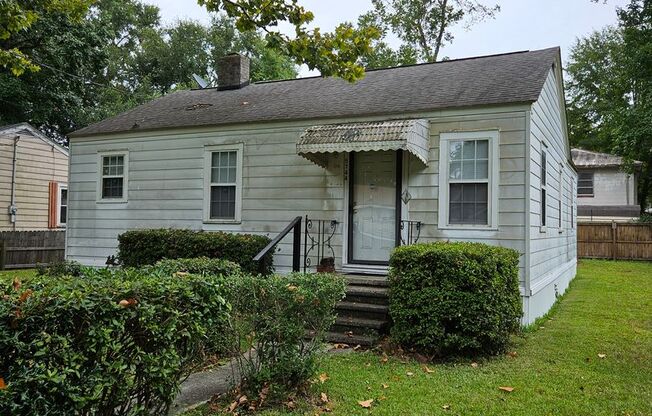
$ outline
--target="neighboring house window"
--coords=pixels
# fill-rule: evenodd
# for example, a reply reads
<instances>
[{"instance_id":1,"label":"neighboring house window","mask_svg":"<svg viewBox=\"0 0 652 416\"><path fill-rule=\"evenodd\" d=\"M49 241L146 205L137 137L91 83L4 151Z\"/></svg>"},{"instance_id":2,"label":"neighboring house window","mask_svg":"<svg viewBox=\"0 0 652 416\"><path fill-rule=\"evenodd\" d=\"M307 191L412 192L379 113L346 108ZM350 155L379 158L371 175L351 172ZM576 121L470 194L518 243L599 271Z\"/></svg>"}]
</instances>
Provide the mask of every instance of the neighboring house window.
<instances>
[{"instance_id":1,"label":"neighboring house window","mask_svg":"<svg viewBox=\"0 0 652 416\"><path fill-rule=\"evenodd\" d=\"M65 226L67 222L68 193L67 186L63 185L59 185L59 194L57 216L58 214L58 226Z\"/></svg>"},{"instance_id":2,"label":"neighboring house window","mask_svg":"<svg viewBox=\"0 0 652 416\"><path fill-rule=\"evenodd\" d=\"M540 196L541 202L541 227L545 227L547 222L547 152L545 146L543 147L541 154L541 198Z\"/></svg>"},{"instance_id":3,"label":"neighboring house window","mask_svg":"<svg viewBox=\"0 0 652 416\"><path fill-rule=\"evenodd\" d=\"M497 227L497 188L498 132L469 132L467 133L442 133L441 138L441 159L440 164L442 168L440 184L443 198L440 199L440 227Z\"/></svg>"},{"instance_id":4,"label":"neighboring house window","mask_svg":"<svg viewBox=\"0 0 652 416\"><path fill-rule=\"evenodd\" d=\"M594 172L578 172L578 184L577 189L578 197L592 197L594 194Z\"/></svg>"},{"instance_id":5,"label":"neighboring house window","mask_svg":"<svg viewBox=\"0 0 652 416\"><path fill-rule=\"evenodd\" d=\"M242 151L242 144L236 145L212 146L206 148L205 167L205 196L204 219L208 222L235 222L240 221L241 215Z\"/></svg>"},{"instance_id":6,"label":"neighboring house window","mask_svg":"<svg viewBox=\"0 0 652 416\"><path fill-rule=\"evenodd\" d=\"M128 172L128 153L100 153L100 177L98 193L100 201L111 202L122 202L127 200L128 190L128 180L127 176Z\"/></svg>"}]
</instances>

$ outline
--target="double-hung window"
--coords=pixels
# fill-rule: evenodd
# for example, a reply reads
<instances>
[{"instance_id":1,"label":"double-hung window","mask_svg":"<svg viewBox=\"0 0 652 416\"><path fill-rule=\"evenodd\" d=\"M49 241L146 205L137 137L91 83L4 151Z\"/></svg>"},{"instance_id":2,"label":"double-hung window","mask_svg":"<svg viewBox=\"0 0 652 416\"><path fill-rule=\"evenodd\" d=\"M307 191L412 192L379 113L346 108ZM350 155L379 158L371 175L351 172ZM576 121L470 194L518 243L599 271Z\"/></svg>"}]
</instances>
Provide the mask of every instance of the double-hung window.
<instances>
[{"instance_id":1,"label":"double-hung window","mask_svg":"<svg viewBox=\"0 0 652 416\"><path fill-rule=\"evenodd\" d=\"M68 193L67 186L63 185L59 185L59 189L58 208L57 212L58 224L61 227L65 226L67 222Z\"/></svg>"},{"instance_id":2,"label":"double-hung window","mask_svg":"<svg viewBox=\"0 0 652 416\"><path fill-rule=\"evenodd\" d=\"M206 147L204 176L205 180L205 192L204 221L209 222L239 222L241 218L242 148L242 144L230 145L210 146Z\"/></svg>"},{"instance_id":3,"label":"double-hung window","mask_svg":"<svg viewBox=\"0 0 652 416\"><path fill-rule=\"evenodd\" d=\"M578 197L594 197L594 172L578 172L578 182L577 191Z\"/></svg>"},{"instance_id":4,"label":"double-hung window","mask_svg":"<svg viewBox=\"0 0 652 416\"><path fill-rule=\"evenodd\" d=\"M469 227L492 228L497 226L497 188L498 132L468 132L442 133L441 137L440 180L440 191L439 220L440 228L462 228Z\"/></svg>"},{"instance_id":5,"label":"double-hung window","mask_svg":"<svg viewBox=\"0 0 652 416\"><path fill-rule=\"evenodd\" d=\"M126 202L128 193L128 152L112 152L110 153L99 153L99 160L100 179L98 185L98 200L102 202Z\"/></svg>"}]
</instances>

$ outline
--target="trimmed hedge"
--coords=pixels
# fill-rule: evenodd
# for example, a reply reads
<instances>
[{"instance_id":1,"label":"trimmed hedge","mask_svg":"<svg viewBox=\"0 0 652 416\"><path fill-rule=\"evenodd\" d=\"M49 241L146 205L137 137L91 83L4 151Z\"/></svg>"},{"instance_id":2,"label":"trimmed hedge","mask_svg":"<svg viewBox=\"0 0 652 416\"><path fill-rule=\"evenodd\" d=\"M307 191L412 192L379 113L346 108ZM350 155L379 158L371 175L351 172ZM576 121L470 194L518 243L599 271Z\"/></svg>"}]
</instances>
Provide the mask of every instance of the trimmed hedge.
<instances>
[{"instance_id":1,"label":"trimmed hedge","mask_svg":"<svg viewBox=\"0 0 652 416\"><path fill-rule=\"evenodd\" d=\"M505 350L511 335L519 330L522 313L522 303L519 291L519 254L516 250L476 243L458 243L438 242L400 247L393 252L390 261L390 314L393 321L391 336L398 344L425 354L439 357L450 356L496 354Z\"/></svg>"},{"instance_id":2,"label":"trimmed hedge","mask_svg":"<svg viewBox=\"0 0 652 416\"><path fill-rule=\"evenodd\" d=\"M50 276L35 277L22 282L0 281L0 374L7 387L0 390L0 415L54 414L59 415L102 414L138 415L165 414L178 390L180 379L192 371L208 353L223 349L229 320L228 305L223 295L225 279L208 275L174 275L154 270L99 270L85 269L81 277L61 276L55 279Z\"/></svg>"},{"instance_id":3,"label":"trimmed hedge","mask_svg":"<svg viewBox=\"0 0 652 416\"><path fill-rule=\"evenodd\" d=\"M139 267L147 265L152 265L163 259L172 259L205 257L228 260L240 265L243 271L247 273L267 275L273 273L273 252L264 257L260 262L254 262L253 258L272 240L265 236L219 232L206 232L176 229L152 229L127 231L118 237L118 257L124 267Z\"/></svg>"},{"instance_id":4,"label":"trimmed hedge","mask_svg":"<svg viewBox=\"0 0 652 416\"><path fill-rule=\"evenodd\" d=\"M213 259L206 257L182 259L167 259L158 261L153 268L162 272L171 274L179 272L184 272L193 274L230 277L241 274L241 267L237 264L227 260L217 259Z\"/></svg>"}]
</instances>

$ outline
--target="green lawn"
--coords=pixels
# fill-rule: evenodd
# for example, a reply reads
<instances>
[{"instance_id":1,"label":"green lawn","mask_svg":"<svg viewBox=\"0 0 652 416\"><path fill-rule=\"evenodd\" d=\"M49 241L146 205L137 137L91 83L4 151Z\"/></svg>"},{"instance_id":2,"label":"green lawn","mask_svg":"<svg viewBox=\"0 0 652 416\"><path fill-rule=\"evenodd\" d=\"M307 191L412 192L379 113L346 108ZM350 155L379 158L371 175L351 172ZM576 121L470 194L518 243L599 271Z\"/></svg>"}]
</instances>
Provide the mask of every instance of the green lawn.
<instances>
[{"instance_id":1,"label":"green lawn","mask_svg":"<svg viewBox=\"0 0 652 416\"><path fill-rule=\"evenodd\" d=\"M480 362L476 368L470 362L429 365L430 373L426 373L419 363L394 358L383 364L380 355L369 352L324 357L320 372L329 375L326 383L316 383L313 388L316 396L324 391L329 397L332 414L339 415L575 415L652 415L652 263L593 261L582 261L577 276L563 300L554 308L549 319L542 319L536 329L514 340L515 357L508 355ZM374 398L371 409L363 409L357 402ZM499 390L500 386L513 388L512 393ZM209 414L205 408L192 414ZM318 409L313 408L304 413L314 414Z\"/></svg>"},{"instance_id":2,"label":"green lawn","mask_svg":"<svg viewBox=\"0 0 652 416\"><path fill-rule=\"evenodd\" d=\"M25 278L31 277L35 275L36 271L35 269L20 269L16 270L8 270L0 271L0 279L6 279L10 278L12 279L16 277L24 279Z\"/></svg>"}]
</instances>

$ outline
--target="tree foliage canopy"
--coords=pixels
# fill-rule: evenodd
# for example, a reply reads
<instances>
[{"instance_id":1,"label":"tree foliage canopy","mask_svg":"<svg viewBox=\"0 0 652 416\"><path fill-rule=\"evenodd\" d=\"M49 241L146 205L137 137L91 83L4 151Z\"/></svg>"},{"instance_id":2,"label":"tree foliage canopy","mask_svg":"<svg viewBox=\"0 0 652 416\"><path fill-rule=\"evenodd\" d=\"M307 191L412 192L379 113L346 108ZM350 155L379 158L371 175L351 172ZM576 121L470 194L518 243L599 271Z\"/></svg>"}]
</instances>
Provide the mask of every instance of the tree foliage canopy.
<instances>
[{"instance_id":1,"label":"tree foliage canopy","mask_svg":"<svg viewBox=\"0 0 652 416\"><path fill-rule=\"evenodd\" d=\"M494 18L501 8L497 5L488 6L477 0L372 0L374 10L369 14L379 25L384 30L390 29L403 43L402 48L404 52L409 50L416 54L419 61L434 62L440 58L440 51L443 46L452 42L454 38L452 28L461 22L468 29L473 25L486 19Z\"/></svg>"},{"instance_id":2,"label":"tree foliage canopy","mask_svg":"<svg viewBox=\"0 0 652 416\"><path fill-rule=\"evenodd\" d=\"M643 162L639 186L639 201L644 208L650 193L652 182L652 0L631 0L627 6L617 10L619 26L606 28L578 41L571 50L569 63L567 67L569 100L568 111L572 145L595 150L615 153L624 157L630 171L633 167L632 162L636 160Z\"/></svg>"},{"instance_id":3,"label":"tree foliage canopy","mask_svg":"<svg viewBox=\"0 0 652 416\"><path fill-rule=\"evenodd\" d=\"M41 13L28 29L17 31L11 37L12 45L20 45L20 50L38 67L36 71L26 70L19 76L8 67L0 71L0 124L28 121L52 136L62 139L65 134L88 124L114 115L173 90L193 87L192 74L197 74L215 83L216 62L224 55L230 52L246 53L252 60L251 75L253 81L296 77L297 67L293 60L276 49L270 48L259 30L241 32L236 29L234 20L224 15L213 15L211 25L203 25L194 21L180 21L170 25L161 24L158 7L141 3L136 0L97 0L79 20L72 20L69 13L53 10Z\"/></svg>"}]
</instances>

